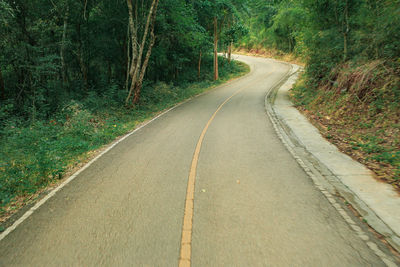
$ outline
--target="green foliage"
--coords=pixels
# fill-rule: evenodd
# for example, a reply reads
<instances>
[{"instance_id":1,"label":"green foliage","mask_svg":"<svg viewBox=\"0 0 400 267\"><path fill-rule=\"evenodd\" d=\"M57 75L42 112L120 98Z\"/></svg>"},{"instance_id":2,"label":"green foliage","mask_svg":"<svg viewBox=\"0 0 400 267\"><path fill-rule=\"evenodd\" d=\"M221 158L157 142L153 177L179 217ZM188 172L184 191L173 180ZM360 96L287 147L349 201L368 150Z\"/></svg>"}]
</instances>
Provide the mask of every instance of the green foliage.
<instances>
[{"instance_id":1,"label":"green foliage","mask_svg":"<svg viewBox=\"0 0 400 267\"><path fill-rule=\"evenodd\" d=\"M9 20L13 18L14 16L14 12L13 10L8 3L3 0L1 0L0 3L0 23L1 23L6 27L8 26Z\"/></svg>"},{"instance_id":2,"label":"green foliage","mask_svg":"<svg viewBox=\"0 0 400 267\"><path fill-rule=\"evenodd\" d=\"M0 73L3 78L5 86L0 95L1 102L14 104L11 113L27 123L49 118L69 101L89 98L93 95L102 96L113 94L120 100L120 95L125 92L129 38L127 31L128 23L128 8L125 0L78 1L74 0L50 1L22 1L0 0L0 51ZM212 28L210 23L214 15L221 17L236 13L235 7L238 1L204 1L166 0L160 2L157 14L155 31L156 39L145 78L145 83L152 84L161 81L178 85L198 79L197 70L200 50L205 57L212 53ZM137 36L140 42L143 35L145 19L151 1L137 4L133 1L137 16L138 31ZM237 39L244 30L236 19L231 28L224 26L224 30L231 39ZM215 6L219 7L219 13L215 13Z\"/></svg>"},{"instance_id":3,"label":"green foliage","mask_svg":"<svg viewBox=\"0 0 400 267\"><path fill-rule=\"evenodd\" d=\"M250 35L244 37L240 40L239 45L248 49L263 47L278 49L287 52L293 52L302 57L307 62L307 72L311 84L318 84L321 80L326 79L332 69L339 63L352 60L357 61L379 59L388 59L399 67L400 49L400 2L385 0L353 0L339 1L319 0L271 1L249 0L250 13L243 11L241 15L247 19L247 25L250 29Z\"/></svg>"},{"instance_id":4,"label":"green foliage","mask_svg":"<svg viewBox=\"0 0 400 267\"><path fill-rule=\"evenodd\" d=\"M300 7L289 7L284 9L280 9L273 19L273 23L269 30L274 43L275 43L276 48L287 52L291 52L295 49L297 36L299 35L304 19L304 10Z\"/></svg>"}]
</instances>

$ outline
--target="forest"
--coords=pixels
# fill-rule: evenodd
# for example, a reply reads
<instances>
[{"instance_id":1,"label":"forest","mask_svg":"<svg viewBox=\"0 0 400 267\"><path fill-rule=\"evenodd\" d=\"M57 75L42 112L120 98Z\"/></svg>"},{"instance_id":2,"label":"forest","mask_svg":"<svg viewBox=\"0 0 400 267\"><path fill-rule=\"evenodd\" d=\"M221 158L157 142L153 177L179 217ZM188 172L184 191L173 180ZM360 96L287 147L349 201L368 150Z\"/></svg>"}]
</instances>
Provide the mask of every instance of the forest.
<instances>
[{"instance_id":1,"label":"forest","mask_svg":"<svg viewBox=\"0 0 400 267\"><path fill-rule=\"evenodd\" d=\"M298 107L319 129L322 134L344 152L373 170L378 178L393 185L398 191L400 187L400 0L293 0L291 1L253 1L249 2L250 12L243 18L250 33L242 38L237 46L257 53L281 56L287 54L300 59L305 65L305 71L292 92L292 100Z\"/></svg>"},{"instance_id":2,"label":"forest","mask_svg":"<svg viewBox=\"0 0 400 267\"><path fill-rule=\"evenodd\" d=\"M77 164L90 158L91 152L133 129L140 123L171 106L248 71L248 66L230 60L232 45L245 31L240 19L239 9L244 4L240 1L133 0L50 0L16 1L0 0L0 188L0 202L1 212L14 208L7 205L27 196L33 197L43 188L62 177ZM227 52L226 58L219 58L217 53L223 50Z\"/></svg>"},{"instance_id":3,"label":"forest","mask_svg":"<svg viewBox=\"0 0 400 267\"><path fill-rule=\"evenodd\" d=\"M0 213L11 208L7 205L20 197L35 194L47 185L60 178L74 165L90 156L88 152L96 149L134 128L137 124L156 113L223 81L247 72L247 66L231 60L231 54L238 50L252 51L273 50L280 54L292 54L305 64L305 72L293 92L294 101L305 110L314 111L323 120L327 117L337 118L333 125L346 127L344 117L354 122L354 116L358 116L356 128L363 129L365 135L347 141L348 149L354 152L369 150L374 163L387 164L389 171L381 174L397 184L400 176L399 106L400 102L400 0L394 0L28 0L0 0ZM378 138L373 133L380 131Z\"/></svg>"}]
</instances>

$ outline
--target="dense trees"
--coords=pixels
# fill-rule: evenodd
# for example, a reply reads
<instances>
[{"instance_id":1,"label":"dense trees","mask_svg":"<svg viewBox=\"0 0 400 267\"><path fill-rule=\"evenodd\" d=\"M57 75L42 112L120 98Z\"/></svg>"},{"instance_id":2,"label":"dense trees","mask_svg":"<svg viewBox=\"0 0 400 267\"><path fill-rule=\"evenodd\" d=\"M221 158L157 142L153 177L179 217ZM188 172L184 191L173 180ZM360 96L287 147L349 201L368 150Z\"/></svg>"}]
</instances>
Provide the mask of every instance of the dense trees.
<instances>
[{"instance_id":1,"label":"dense trees","mask_svg":"<svg viewBox=\"0 0 400 267\"><path fill-rule=\"evenodd\" d=\"M138 104L143 84L153 83L160 81L177 83L196 80L201 78L202 57L218 52L217 47L221 36L239 23L234 1L223 0L205 1L166 0L162 1L126 0L73 0L17 1L0 0L0 98L2 102L0 114L16 115L25 120L32 121L41 118L48 118L72 99L84 99L89 96L111 94L120 101L123 97L127 106ZM216 63L215 80L219 76Z\"/></svg>"},{"instance_id":2,"label":"dense trees","mask_svg":"<svg viewBox=\"0 0 400 267\"><path fill-rule=\"evenodd\" d=\"M340 63L353 60L369 60L381 58L395 62L400 55L400 2L389 0L345 0L341 1L335 0L250 0L249 4L250 10L249 14L242 12L251 30L250 35L241 40L241 44L247 48L264 47L274 48L286 52L293 52L304 59L307 63L309 74L317 81L329 74L331 69Z\"/></svg>"},{"instance_id":3,"label":"dense trees","mask_svg":"<svg viewBox=\"0 0 400 267\"><path fill-rule=\"evenodd\" d=\"M249 47L263 46L298 54L307 61L309 73L316 81L326 76L336 64L355 59L397 59L400 55L400 28L399 1L385 0L218 0L201 0L197 1L179 0L148 1L140 0L46 0L42 1L0 0L0 95L2 116L17 115L24 120L47 119L70 99L84 99L89 96L107 94L128 106L139 104L142 86L160 81L177 83L201 79L203 56L214 55L214 79L218 79L218 52L225 52L229 60L233 44L240 38L240 44Z\"/></svg>"},{"instance_id":4,"label":"dense trees","mask_svg":"<svg viewBox=\"0 0 400 267\"><path fill-rule=\"evenodd\" d=\"M197 1L177 0L150 1L138 0L44 0L21 1L0 0L0 83L1 115L6 116L16 115L26 121L49 117L71 99L84 99L89 96L100 96L106 94L124 104L130 106L139 104L142 86L160 81L178 83L201 79L203 58L213 54L214 60L214 79L218 79L218 52L225 52L229 60L233 44L240 39L240 43L248 47L263 46L294 53L307 60L312 77L318 80L323 77L338 63L362 57L370 59L399 57L399 1L379 0L267 0L201 0ZM250 34L246 35L248 27Z\"/></svg>"},{"instance_id":5,"label":"dense trees","mask_svg":"<svg viewBox=\"0 0 400 267\"><path fill-rule=\"evenodd\" d=\"M251 0L249 3L250 13L242 12L250 28L250 35L241 40L241 45L249 49L258 49L263 48L274 50L275 54L291 53L301 58L306 65L305 72L294 88L291 94L295 103L301 110L305 109L315 123L323 126L321 132L347 154L365 164L376 173L378 177L400 189L399 123L400 119L400 1L396 0Z\"/></svg>"}]
</instances>

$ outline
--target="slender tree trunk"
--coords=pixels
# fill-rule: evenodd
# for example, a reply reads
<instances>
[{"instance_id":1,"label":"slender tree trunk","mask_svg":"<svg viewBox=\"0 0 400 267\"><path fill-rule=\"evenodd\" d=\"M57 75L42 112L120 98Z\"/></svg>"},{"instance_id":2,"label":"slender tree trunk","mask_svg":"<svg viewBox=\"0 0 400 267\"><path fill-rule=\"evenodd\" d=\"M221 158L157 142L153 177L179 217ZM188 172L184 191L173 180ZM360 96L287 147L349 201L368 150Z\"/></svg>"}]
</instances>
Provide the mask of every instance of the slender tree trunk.
<instances>
[{"instance_id":1,"label":"slender tree trunk","mask_svg":"<svg viewBox=\"0 0 400 267\"><path fill-rule=\"evenodd\" d=\"M198 78L200 81L201 69L202 54L202 53L201 49L199 53L198 68Z\"/></svg>"},{"instance_id":2,"label":"slender tree trunk","mask_svg":"<svg viewBox=\"0 0 400 267\"><path fill-rule=\"evenodd\" d=\"M5 93L5 89L4 80L2 74L1 67L0 69L0 96L2 100L5 100L6 98Z\"/></svg>"},{"instance_id":3,"label":"slender tree trunk","mask_svg":"<svg viewBox=\"0 0 400 267\"><path fill-rule=\"evenodd\" d=\"M229 64L231 61L232 47L232 43L234 42L231 41L228 46L228 60Z\"/></svg>"},{"instance_id":4,"label":"slender tree trunk","mask_svg":"<svg viewBox=\"0 0 400 267\"><path fill-rule=\"evenodd\" d=\"M129 82L130 74L131 60L131 56L130 51L131 53L130 33L130 25L128 22L127 33L127 38L126 51L127 55L126 66L126 73L125 90L128 91L129 89Z\"/></svg>"},{"instance_id":5,"label":"slender tree trunk","mask_svg":"<svg viewBox=\"0 0 400 267\"><path fill-rule=\"evenodd\" d=\"M155 39L156 39L154 32L156 15L158 3L159 0L156 0L154 12L152 16L152 21L150 35L150 41L146 55L140 73L140 75L136 84L135 88L135 92L133 100L134 105L138 103L139 101L142 87L144 78L149 61L151 55L152 49L155 43Z\"/></svg>"},{"instance_id":6,"label":"slender tree trunk","mask_svg":"<svg viewBox=\"0 0 400 267\"><path fill-rule=\"evenodd\" d=\"M37 90L33 89L32 107L31 114L32 115L31 120L32 125L36 120L36 109L37 111L36 106L36 91Z\"/></svg>"},{"instance_id":7,"label":"slender tree trunk","mask_svg":"<svg viewBox=\"0 0 400 267\"><path fill-rule=\"evenodd\" d=\"M214 17L214 80L218 80L219 79L218 66L218 26L217 17Z\"/></svg>"},{"instance_id":8,"label":"slender tree trunk","mask_svg":"<svg viewBox=\"0 0 400 267\"><path fill-rule=\"evenodd\" d=\"M372 12L374 13L374 36L373 41L374 39L375 53L375 59L378 59L380 54L379 47L379 39L380 30L379 32L380 27L379 25L380 21L379 16L379 11L382 10L382 6L376 1Z\"/></svg>"},{"instance_id":9,"label":"slender tree trunk","mask_svg":"<svg viewBox=\"0 0 400 267\"><path fill-rule=\"evenodd\" d=\"M226 59L224 60L222 60L221 64L221 68L223 68L225 63L225 62L227 59L227 48L229 47L225 46L223 48L224 50L223 55L223 59ZM221 43L220 45L222 46Z\"/></svg>"},{"instance_id":10,"label":"slender tree trunk","mask_svg":"<svg viewBox=\"0 0 400 267\"><path fill-rule=\"evenodd\" d=\"M89 85L88 78L89 78L91 69L90 68L91 64L92 52L92 49L89 48L92 46L91 42L91 38L86 38L86 42L84 43L85 53L83 59L86 61L83 61L85 67L86 73L85 86L87 91L89 89ZM89 10L87 9L88 5L88 0L85 0L85 9L84 14L86 14L84 20L85 18L86 30L85 35L88 36L91 31L90 25L91 26L89 19L90 19L90 8Z\"/></svg>"},{"instance_id":11,"label":"slender tree trunk","mask_svg":"<svg viewBox=\"0 0 400 267\"><path fill-rule=\"evenodd\" d=\"M87 14L86 16L87 10L87 8L88 0L86 0L84 1L84 5L83 16L86 21L87 19Z\"/></svg>"},{"instance_id":12,"label":"slender tree trunk","mask_svg":"<svg viewBox=\"0 0 400 267\"><path fill-rule=\"evenodd\" d=\"M142 42L139 48L139 52L136 65L131 76L132 79L130 89L127 97L125 101L127 105L136 87L137 80L139 75L140 67L143 53L147 38L150 23L153 17L153 12L155 14L158 3L158 0L153 0L147 19L143 36ZM128 8L129 10L130 24L133 24L133 13L132 0L127 0ZM132 45L134 44L132 39ZM131 28L132 30L132 25Z\"/></svg>"},{"instance_id":13,"label":"slender tree trunk","mask_svg":"<svg viewBox=\"0 0 400 267\"><path fill-rule=\"evenodd\" d=\"M65 56L66 38L68 24L69 12L69 7L68 5L64 16L64 21L62 39L60 53L61 63L61 67L63 86L64 86L68 84L68 81L67 68L65 60Z\"/></svg>"},{"instance_id":14,"label":"slender tree trunk","mask_svg":"<svg viewBox=\"0 0 400 267\"><path fill-rule=\"evenodd\" d=\"M82 51L82 47L81 32L80 23L78 23L77 28L78 43L78 47L76 53L76 55L78 60L79 66L81 70L82 77L84 84L84 89L87 90L88 90L88 72L87 67L83 58Z\"/></svg>"},{"instance_id":15,"label":"slender tree trunk","mask_svg":"<svg viewBox=\"0 0 400 267\"><path fill-rule=\"evenodd\" d=\"M78 57L79 63L81 70L83 80L84 84L84 88L87 92L88 88L88 70L86 65L84 61L81 49L81 47L79 47L78 50Z\"/></svg>"},{"instance_id":16,"label":"slender tree trunk","mask_svg":"<svg viewBox=\"0 0 400 267\"><path fill-rule=\"evenodd\" d=\"M107 73L107 79L109 85L111 83L112 75L112 70L111 61L109 61L107 62L108 66Z\"/></svg>"},{"instance_id":17,"label":"slender tree trunk","mask_svg":"<svg viewBox=\"0 0 400 267\"><path fill-rule=\"evenodd\" d=\"M137 26L134 25L137 25L137 4L136 2L135 9L135 16L136 24L135 24L133 11L132 0L127 0L128 9L129 13L129 27L130 35L131 41L130 39L131 45L132 47L127 50L131 49L132 54L132 58L130 64L130 69L129 71L131 76L132 76L135 70L134 69L136 65L136 60L138 55L137 46Z\"/></svg>"},{"instance_id":18,"label":"slender tree trunk","mask_svg":"<svg viewBox=\"0 0 400 267\"><path fill-rule=\"evenodd\" d=\"M231 39L230 38L228 45L228 63L232 62L231 61L232 48L233 44L233 40ZM228 28L231 29L232 25L232 23L233 17L229 17L228 20Z\"/></svg>"},{"instance_id":19,"label":"slender tree trunk","mask_svg":"<svg viewBox=\"0 0 400 267\"><path fill-rule=\"evenodd\" d=\"M148 50L145 57L144 63L143 63L139 78L136 84L135 92L133 100L133 104L137 104L139 102L140 96L141 91L144 77L149 61L151 55L152 47L154 46L155 40L154 29L154 25L153 23L151 34L151 39Z\"/></svg>"},{"instance_id":20,"label":"slender tree trunk","mask_svg":"<svg viewBox=\"0 0 400 267\"><path fill-rule=\"evenodd\" d=\"M348 48L347 47L347 33L344 33L343 36L344 40L343 45L344 45L343 52L343 61L345 62L347 59Z\"/></svg>"},{"instance_id":21,"label":"slender tree trunk","mask_svg":"<svg viewBox=\"0 0 400 267\"><path fill-rule=\"evenodd\" d=\"M345 5L344 16L345 22L343 34L343 46L344 44L343 51L343 61L345 61L347 60L348 52L348 40L349 26L348 9L348 0L346 0L345 3L346 3Z\"/></svg>"}]
</instances>

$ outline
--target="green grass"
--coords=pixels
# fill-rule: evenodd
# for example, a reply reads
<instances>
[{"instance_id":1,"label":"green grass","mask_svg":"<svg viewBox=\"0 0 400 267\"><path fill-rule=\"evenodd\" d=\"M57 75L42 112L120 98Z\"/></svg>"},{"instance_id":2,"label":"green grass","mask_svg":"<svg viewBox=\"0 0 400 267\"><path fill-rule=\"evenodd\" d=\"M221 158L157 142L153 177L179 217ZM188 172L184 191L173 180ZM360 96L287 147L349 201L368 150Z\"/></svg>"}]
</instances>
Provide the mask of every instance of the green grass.
<instances>
[{"instance_id":1,"label":"green grass","mask_svg":"<svg viewBox=\"0 0 400 267\"><path fill-rule=\"evenodd\" d=\"M243 75L249 71L249 67L236 61L229 65L225 64L220 73L220 80L215 82L209 80L187 84L182 86L176 86L164 83L158 83L150 86L144 87L140 104L134 108L126 109L121 102L113 102L106 97L91 96L85 102L71 101L49 120L36 122L24 127L18 127L11 124L1 130L0 141L0 215L5 213L5 207L14 201L16 197L23 197L30 196L58 179L62 178L66 171L80 161L88 157L88 152L98 149L132 130L140 123L149 119L159 112L172 106L186 99L206 91L230 79ZM122 99L126 92L121 91Z\"/></svg>"}]
</instances>

